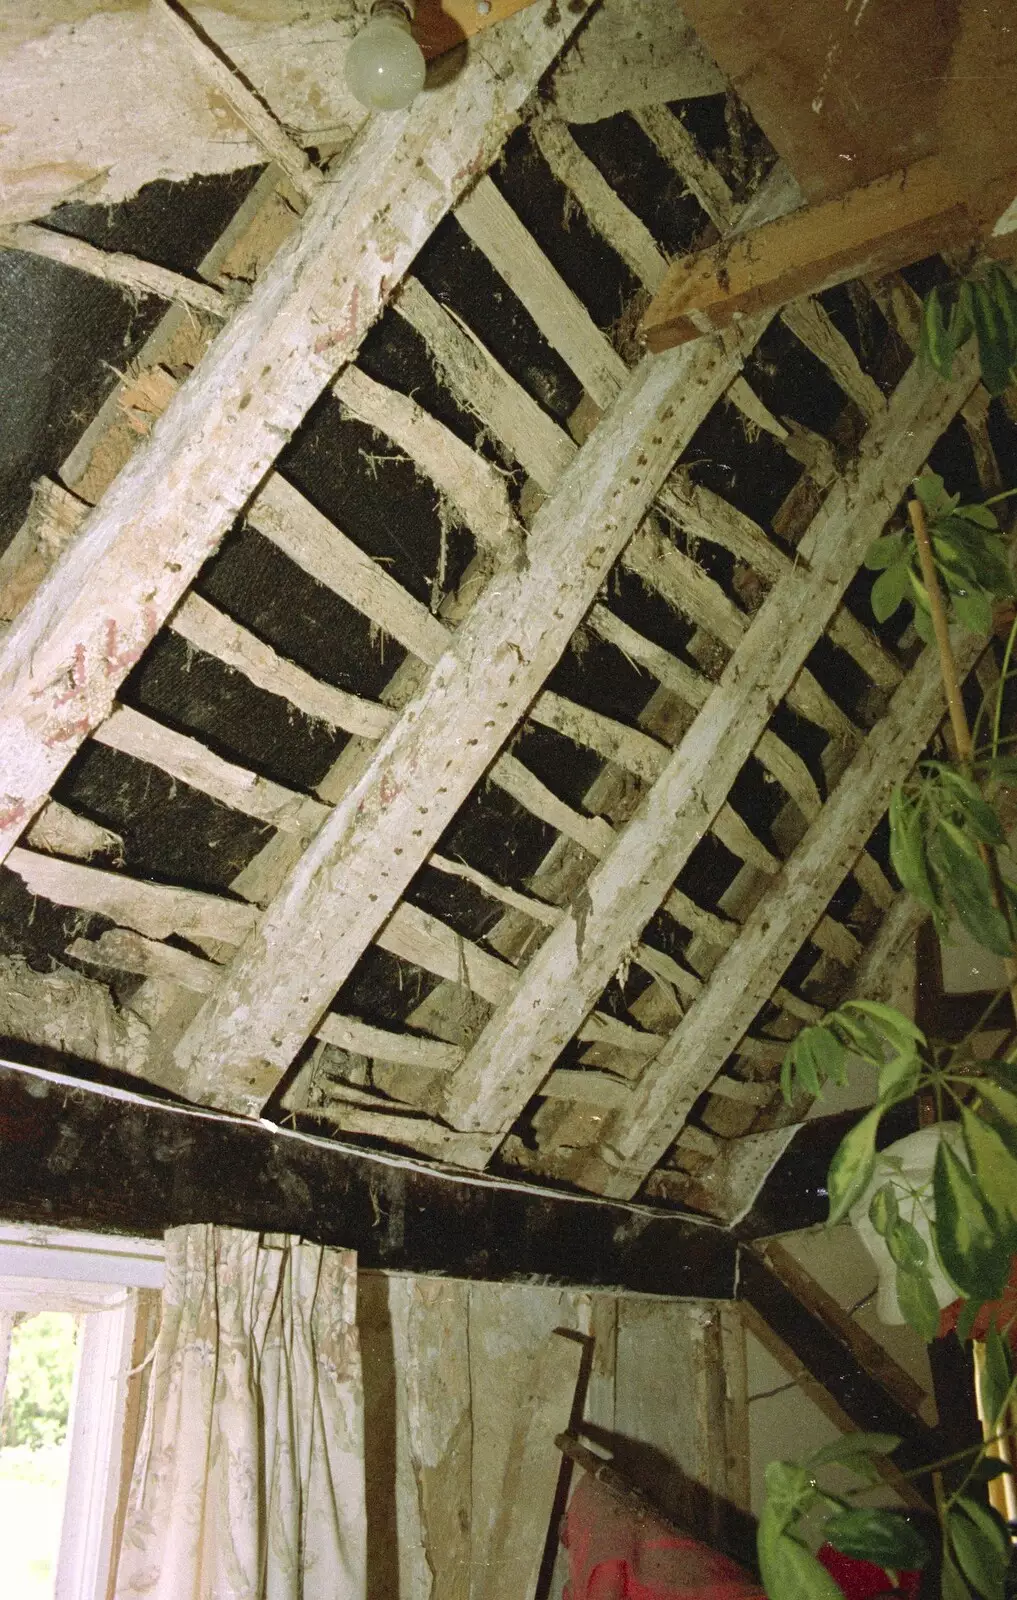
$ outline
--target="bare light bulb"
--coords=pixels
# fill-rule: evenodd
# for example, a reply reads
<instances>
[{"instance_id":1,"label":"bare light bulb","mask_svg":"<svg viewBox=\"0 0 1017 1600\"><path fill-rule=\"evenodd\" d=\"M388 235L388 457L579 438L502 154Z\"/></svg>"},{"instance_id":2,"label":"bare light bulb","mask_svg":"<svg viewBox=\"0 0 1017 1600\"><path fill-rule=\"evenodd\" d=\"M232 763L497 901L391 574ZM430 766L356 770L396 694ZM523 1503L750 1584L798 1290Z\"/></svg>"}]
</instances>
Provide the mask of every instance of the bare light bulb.
<instances>
[{"instance_id":1,"label":"bare light bulb","mask_svg":"<svg viewBox=\"0 0 1017 1600\"><path fill-rule=\"evenodd\" d=\"M346 83L350 92L360 103L373 110L395 110L407 107L424 86L426 67L424 56L410 29L410 15L400 0L376 0L370 19L348 48L345 64Z\"/></svg>"}]
</instances>

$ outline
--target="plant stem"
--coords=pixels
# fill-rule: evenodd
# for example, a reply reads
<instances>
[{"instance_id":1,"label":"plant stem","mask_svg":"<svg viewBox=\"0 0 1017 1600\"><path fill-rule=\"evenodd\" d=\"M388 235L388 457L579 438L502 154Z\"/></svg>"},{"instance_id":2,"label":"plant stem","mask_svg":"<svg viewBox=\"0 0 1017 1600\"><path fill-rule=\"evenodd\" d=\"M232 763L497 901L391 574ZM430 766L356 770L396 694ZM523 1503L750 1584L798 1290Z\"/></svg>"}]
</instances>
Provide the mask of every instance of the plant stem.
<instances>
[{"instance_id":1,"label":"plant stem","mask_svg":"<svg viewBox=\"0 0 1017 1600\"><path fill-rule=\"evenodd\" d=\"M908 502L908 512L917 546L922 576L928 595L932 623L939 656L940 670L958 757L966 768L971 764L973 748L949 633L949 625L932 549L924 507L915 497Z\"/></svg>"},{"instance_id":2,"label":"plant stem","mask_svg":"<svg viewBox=\"0 0 1017 1600\"><path fill-rule=\"evenodd\" d=\"M964 706L949 631L949 624L932 548L924 506L916 497L908 502L908 513L915 537L923 580L928 594L931 617L939 657L940 671L959 760L970 776L973 763L973 744ZM1017 931L995 851L981 844L978 850L987 869L993 904L1006 921L1012 948L1017 951ZM1012 953L1004 962L1015 1018L1017 1020L1017 961Z\"/></svg>"}]
</instances>

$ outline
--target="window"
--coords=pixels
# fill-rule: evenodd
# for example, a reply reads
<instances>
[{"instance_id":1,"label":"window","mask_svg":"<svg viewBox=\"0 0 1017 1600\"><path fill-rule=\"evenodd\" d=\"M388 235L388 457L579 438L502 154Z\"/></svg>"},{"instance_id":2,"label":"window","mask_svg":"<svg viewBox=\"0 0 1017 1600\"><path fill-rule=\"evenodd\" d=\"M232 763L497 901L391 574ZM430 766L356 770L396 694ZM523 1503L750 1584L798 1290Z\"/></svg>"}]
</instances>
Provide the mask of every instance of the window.
<instances>
[{"instance_id":1,"label":"window","mask_svg":"<svg viewBox=\"0 0 1017 1600\"><path fill-rule=\"evenodd\" d=\"M0 1224L0 1403L16 1314L43 1313L73 1315L77 1323L74 1381L67 1435L67 1469L56 1563L51 1589L34 1587L31 1598L53 1595L53 1600L106 1600L111 1558L130 1464L137 1435L139 1396L132 1372L144 1356L152 1336L151 1300L138 1291L156 1291L162 1284L162 1246L151 1242Z\"/></svg>"}]
</instances>

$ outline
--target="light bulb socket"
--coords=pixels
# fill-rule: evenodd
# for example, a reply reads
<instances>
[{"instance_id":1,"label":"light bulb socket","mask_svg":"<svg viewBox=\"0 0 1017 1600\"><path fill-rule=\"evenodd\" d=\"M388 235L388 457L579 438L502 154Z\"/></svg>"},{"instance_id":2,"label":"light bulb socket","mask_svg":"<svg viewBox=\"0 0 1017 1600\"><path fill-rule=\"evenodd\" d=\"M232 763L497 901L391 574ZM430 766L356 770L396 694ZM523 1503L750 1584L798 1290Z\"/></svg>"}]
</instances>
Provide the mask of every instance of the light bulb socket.
<instances>
[{"instance_id":1,"label":"light bulb socket","mask_svg":"<svg viewBox=\"0 0 1017 1600\"><path fill-rule=\"evenodd\" d=\"M373 0L370 10L371 19L387 16L393 17L397 20L412 24L415 18L416 6L416 0Z\"/></svg>"}]
</instances>

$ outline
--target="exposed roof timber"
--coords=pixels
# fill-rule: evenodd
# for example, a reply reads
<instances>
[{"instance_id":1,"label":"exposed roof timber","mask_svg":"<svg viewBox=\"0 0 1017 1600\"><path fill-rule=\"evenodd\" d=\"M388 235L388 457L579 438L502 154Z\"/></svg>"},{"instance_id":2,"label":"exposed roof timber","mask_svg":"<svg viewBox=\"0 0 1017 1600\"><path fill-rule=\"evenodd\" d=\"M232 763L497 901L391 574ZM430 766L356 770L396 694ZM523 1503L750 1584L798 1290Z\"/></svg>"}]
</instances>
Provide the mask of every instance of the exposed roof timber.
<instances>
[{"instance_id":1,"label":"exposed roof timber","mask_svg":"<svg viewBox=\"0 0 1017 1600\"><path fill-rule=\"evenodd\" d=\"M655 495L674 459L741 365L742 349L710 345L688 358L643 363L532 522L524 569L493 579L457 631L421 694L378 748L358 784L343 798L296 866L214 999L209 1000L181 1043L178 1056L194 1097L256 1113L374 934L535 696Z\"/></svg>"},{"instance_id":2,"label":"exposed roof timber","mask_svg":"<svg viewBox=\"0 0 1017 1600\"><path fill-rule=\"evenodd\" d=\"M291 140L281 124L230 63L222 59L186 9L163 0L150 0L150 9L195 61L201 75L236 113L265 153L286 176L304 201L310 201L322 180L322 175L299 146Z\"/></svg>"},{"instance_id":3,"label":"exposed roof timber","mask_svg":"<svg viewBox=\"0 0 1017 1600\"><path fill-rule=\"evenodd\" d=\"M6 1064L0 1067L0 1113L5 1131L5 1158L0 1167L0 1216L152 1237L196 1217L222 1225L294 1233L356 1249L361 1265L426 1274L506 1281L536 1280L675 1297L732 1298L735 1284L735 1242L716 1226L641 1208L573 1198L519 1184L470 1179L281 1130Z\"/></svg>"},{"instance_id":4,"label":"exposed roof timber","mask_svg":"<svg viewBox=\"0 0 1017 1600\"><path fill-rule=\"evenodd\" d=\"M693 1006L646 1072L626 1110L607 1134L606 1163L619 1169L606 1185L606 1192L631 1195L659 1159L754 1017L801 943L803 934L847 874L861 846L885 811L893 784L905 778L941 719L945 707L935 654L926 651L895 697L888 714L877 725L768 894L755 906L739 937L712 974L707 996ZM972 667L983 642L964 633L954 640L960 670Z\"/></svg>"},{"instance_id":5,"label":"exposed roof timber","mask_svg":"<svg viewBox=\"0 0 1017 1600\"><path fill-rule=\"evenodd\" d=\"M211 285L129 255L100 249L81 239L30 223L0 229L0 249L13 249L45 258L117 285L132 295L152 295L222 319L228 315L232 304L221 291Z\"/></svg>"},{"instance_id":6,"label":"exposed roof timber","mask_svg":"<svg viewBox=\"0 0 1017 1600\"><path fill-rule=\"evenodd\" d=\"M533 8L483 38L459 76L406 113L374 119L335 183L320 186L297 234L281 250L199 366L174 397L145 448L128 461L77 539L9 631L0 654L0 687L4 695L1 854L7 853L82 740L108 714L116 688L180 598L326 383L352 355L411 259L474 174L484 168L517 118L522 102L577 23L573 10L552 26ZM378 232L377 216L388 219L383 238Z\"/></svg>"},{"instance_id":7,"label":"exposed roof timber","mask_svg":"<svg viewBox=\"0 0 1017 1600\"><path fill-rule=\"evenodd\" d=\"M148 1028L138 1016L117 1006L106 985L65 969L47 973L36 972L22 957L1 956L0 961L0 1038L37 1049L95 1063L119 1072L140 1076L145 1072L149 1042Z\"/></svg>"},{"instance_id":8,"label":"exposed roof timber","mask_svg":"<svg viewBox=\"0 0 1017 1600\"><path fill-rule=\"evenodd\" d=\"M885 412L867 431L854 470L834 484L800 547L801 561L778 582L735 648L719 682L635 816L588 879L580 901L533 957L517 990L487 1026L444 1095L443 1115L461 1129L504 1129L532 1095L665 896L691 852L724 803L733 782L843 596L874 536L950 419L975 385L972 357L949 388L932 373L913 365ZM656 1074L659 1058L648 1071L639 1094L638 1132L621 1147L623 1163L636 1158L657 1125L669 1129L658 1155L682 1125L671 1118L672 1077ZM697 1080L696 1095L708 1084Z\"/></svg>"},{"instance_id":9,"label":"exposed roof timber","mask_svg":"<svg viewBox=\"0 0 1017 1600\"><path fill-rule=\"evenodd\" d=\"M970 245L986 233L984 221L969 205L952 172L933 155L912 167L754 229L733 240L674 262L640 325L649 349L659 351L730 325L736 317L761 314L805 294L816 293L859 275L884 273L945 249ZM1008 233L993 243L1004 249L1013 241Z\"/></svg>"},{"instance_id":10,"label":"exposed roof timber","mask_svg":"<svg viewBox=\"0 0 1017 1600\"><path fill-rule=\"evenodd\" d=\"M869 1344L848 1333L843 1319L822 1292L798 1269L794 1276L794 1291L753 1250L745 1249L740 1254L739 1296L746 1326L830 1420L843 1432L885 1430L899 1434L902 1442L880 1473L911 1507L928 1509L917 1484L901 1474L937 1459L941 1453L939 1435L918 1418L903 1397L913 1392L902 1387L901 1375L892 1370L888 1359L879 1361Z\"/></svg>"},{"instance_id":11,"label":"exposed roof timber","mask_svg":"<svg viewBox=\"0 0 1017 1600\"><path fill-rule=\"evenodd\" d=\"M574 54L565 60L552 81L555 108L564 121L576 124L596 121L635 107L724 92L728 80L705 51L674 0L604 0L584 31Z\"/></svg>"}]
</instances>

